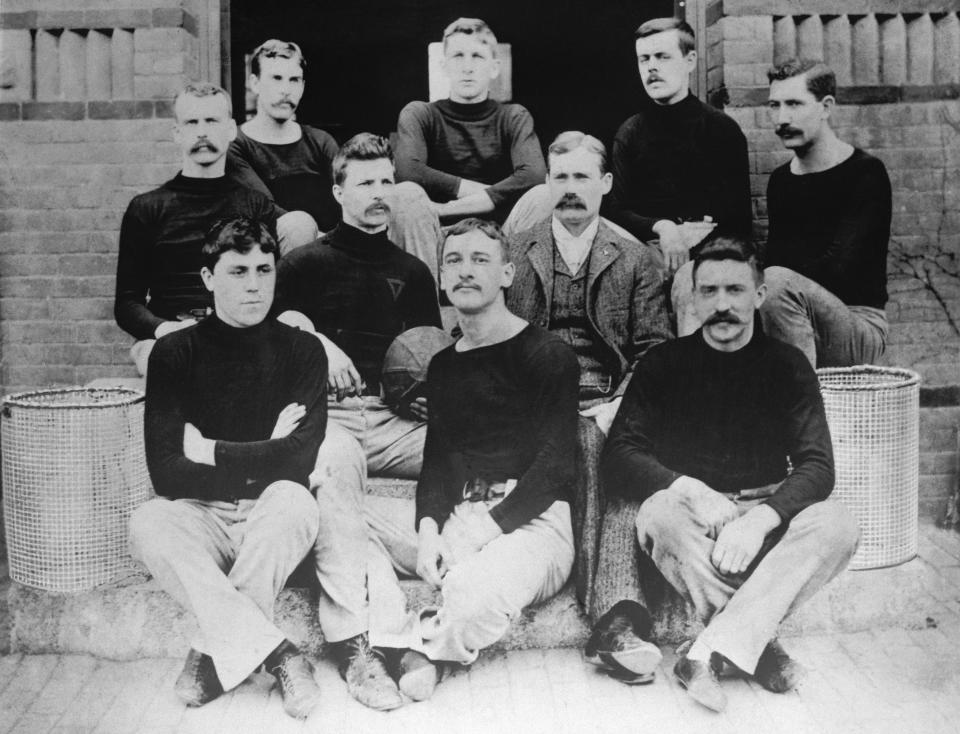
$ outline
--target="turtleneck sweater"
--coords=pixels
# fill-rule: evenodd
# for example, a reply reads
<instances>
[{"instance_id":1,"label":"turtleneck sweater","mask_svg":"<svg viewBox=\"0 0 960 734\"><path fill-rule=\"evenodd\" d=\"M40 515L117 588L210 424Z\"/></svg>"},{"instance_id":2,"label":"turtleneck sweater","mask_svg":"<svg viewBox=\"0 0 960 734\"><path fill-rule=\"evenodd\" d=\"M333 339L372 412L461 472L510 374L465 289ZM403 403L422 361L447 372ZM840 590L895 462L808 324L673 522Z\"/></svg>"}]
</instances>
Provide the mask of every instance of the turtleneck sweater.
<instances>
[{"instance_id":1,"label":"turtleneck sweater","mask_svg":"<svg viewBox=\"0 0 960 734\"><path fill-rule=\"evenodd\" d=\"M613 189L605 201L604 214L645 242L657 237L651 228L658 220L695 221L711 215L720 233L750 235L752 222L748 155L745 136L733 118L689 95L673 105L659 105L651 101L646 102L641 111L625 121L615 136L612 152Z\"/></svg>"},{"instance_id":2,"label":"turtleneck sweater","mask_svg":"<svg viewBox=\"0 0 960 734\"><path fill-rule=\"evenodd\" d=\"M718 492L731 492L783 482L766 502L786 521L811 504L824 499L832 492L834 480L832 445L816 376L803 354L796 348L767 337L757 328L749 344L734 352L721 352L707 345L701 332L651 347L635 369L601 456L601 473L608 493L643 500L683 475L699 479Z\"/></svg>"},{"instance_id":3,"label":"turtleneck sweater","mask_svg":"<svg viewBox=\"0 0 960 734\"><path fill-rule=\"evenodd\" d=\"M414 181L422 186L433 201L444 202L456 199L461 179L473 180L488 185L486 191L495 205L497 218L504 219L513 205L525 191L544 181L546 170L543 156L530 113L519 104L504 104L488 98L482 102L469 104L457 103L447 99L429 103L419 101L411 102L401 111L398 122L398 141L396 159L398 179Z\"/></svg>"},{"instance_id":4,"label":"turtleneck sweater","mask_svg":"<svg viewBox=\"0 0 960 734\"><path fill-rule=\"evenodd\" d=\"M231 500L257 497L272 481L289 480L306 486L325 432L327 359L321 344L314 336L270 319L248 328L233 328L213 314L198 325L161 337L150 354L146 391L145 440L148 469L157 494L171 498L195 498L209 500ZM196 463L183 456L184 424L190 422L206 438L215 440L215 466ZM284 438L270 439L280 411L292 402L305 406L306 413L295 430Z\"/></svg>"},{"instance_id":5,"label":"turtleneck sweater","mask_svg":"<svg viewBox=\"0 0 960 734\"><path fill-rule=\"evenodd\" d=\"M190 178L181 173L160 187L135 197L128 206L121 223L114 312L118 325L137 339L152 339L157 325L194 310L205 310L212 306L212 297L203 285L200 275L202 260L201 251L206 233L217 220L243 215L275 225L277 214L275 207L265 195L242 186L224 176L215 178Z\"/></svg>"},{"instance_id":6,"label":"turtleneck sweater","mask_svg":"<svg viewBox=\"0 0 960 734\"><path fill-rule=\"evenodd\" d=\"M366 383L368 394L379 394L380 374L384 355L392 340L401 332L417 326L441 326L435 282L427 267L416 257L402 251L389 240L385 231L371 234L341 222L336 229L314 242L291 251L279 263L275 313L293 309L308 317L316 330L329 338L349 356Z\"/></svg>"},{"instance_id":7,"label":"turtleneck sweater","mask_svg":"<svg viewBox=\"0 0 960 734\"><path fill-rule=\"evenodd\" d=\"M887 301L886 270L892 210L891 184L883 162L860 149L855 149L849 158L826 170L800 175L791 172L789 162L778 168L770 176L768 188L769 235L763 264L787 267L815 281L849 305L861 305L883 309Z\"/></svg>"}]
</instances>

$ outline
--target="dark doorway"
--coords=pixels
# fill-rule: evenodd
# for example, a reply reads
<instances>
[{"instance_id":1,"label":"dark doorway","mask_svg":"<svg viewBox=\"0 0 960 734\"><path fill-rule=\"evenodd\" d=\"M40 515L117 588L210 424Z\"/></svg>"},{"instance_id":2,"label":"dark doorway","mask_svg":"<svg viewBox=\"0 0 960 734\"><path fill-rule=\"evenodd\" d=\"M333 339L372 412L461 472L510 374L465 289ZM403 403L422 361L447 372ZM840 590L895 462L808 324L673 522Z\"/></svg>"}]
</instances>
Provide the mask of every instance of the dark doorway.
<instances>
[{"instance_id":1,"label":"dark doorway","mask_svg":"<svg viewBox=\"0 0 960 734\"><path fill-rule=\"evenodd\" d=\"M513 71L513 100L526 106L533 114L540 139L545 146L560 130L579 129L596 135L608 144L620 123L635 111L643 91L637 75L632 35L635 28L649 18L674 14L674 0L605 0L591 3L578 0L305 0L271 3L260 0L232 0L230 23L232 86L236 108L242 116L244 55L268 37L298 42L308 59L307 89L297 116L302 122L326 129L340 141L363 130L384 134L394 131L399 110L409 101L428 98L427 44L441 38L443 27L459 16L480 17L487 21L502 42L512 43Z\"/></svg>"}]
</instances>

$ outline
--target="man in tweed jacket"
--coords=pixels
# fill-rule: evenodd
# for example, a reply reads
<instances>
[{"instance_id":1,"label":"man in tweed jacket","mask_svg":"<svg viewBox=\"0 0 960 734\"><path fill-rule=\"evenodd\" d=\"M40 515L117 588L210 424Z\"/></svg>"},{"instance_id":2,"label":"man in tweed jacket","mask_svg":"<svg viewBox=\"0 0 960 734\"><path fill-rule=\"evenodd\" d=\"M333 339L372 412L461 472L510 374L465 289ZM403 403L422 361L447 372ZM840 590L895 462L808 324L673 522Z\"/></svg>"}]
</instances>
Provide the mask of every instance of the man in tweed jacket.
<instances>
[{"instance_id":1,"label":"man in tweed jacket","mask_svg":"<svg viewBox=\"0 0 960 734\"><path fill-rule=\"evenodd\" d=\"M578 549L577 568L578 595L598 628L587 648L587 658L627 677L647 679L660 660L659 649L642 639L649 636L646 610L634 600L641 600L633 531L619 523L603 521L604 542L599 542L603 502L598 485L597 464L600 448L637 362L649 348L671 337L662 278L662 263L656 250L618 233L598 216L602 199L611 189L612 176L606 169L606 151L600 140L579 132L563 132L549 147L547 181L554 207L551 216L534 227L511 237L511 256L517 271L507 295L508 308L520 317L559 335L574 348L580 367L580 404L582 416L579 432L580 472L574 510ZM616 549L606 563L597 565L599 547ZM615 660L606 648L618 650ZM630 600L624 616L624 604L619 600Z\"/></svg>"}]
</instances>

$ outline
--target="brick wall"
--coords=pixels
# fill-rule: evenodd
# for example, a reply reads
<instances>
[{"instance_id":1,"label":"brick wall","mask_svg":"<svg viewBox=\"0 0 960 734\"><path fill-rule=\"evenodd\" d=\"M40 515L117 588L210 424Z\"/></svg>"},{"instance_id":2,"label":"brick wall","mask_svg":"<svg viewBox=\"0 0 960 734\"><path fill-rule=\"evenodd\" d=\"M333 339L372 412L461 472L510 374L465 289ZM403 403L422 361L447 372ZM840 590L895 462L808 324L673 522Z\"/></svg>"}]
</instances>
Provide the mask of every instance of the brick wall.
<instances>
[{"instance_id":1,"label":"brick wall","mask_svg":"<svg viewBox=\"0 0 960 734\"><path fill-rule=\"evenodd\" d=\"M133 374L127 353L131 340L113 322L112 310L118 231L121 215L132 196L162 183L177 171L179 156L171 140L171 97L197 69L197 21L191 4L169 3L170 7L144 0L6 0L0 8L0 176L0 393L53 384L81 384L97 376Z\"/></svg>"}]
</instances>

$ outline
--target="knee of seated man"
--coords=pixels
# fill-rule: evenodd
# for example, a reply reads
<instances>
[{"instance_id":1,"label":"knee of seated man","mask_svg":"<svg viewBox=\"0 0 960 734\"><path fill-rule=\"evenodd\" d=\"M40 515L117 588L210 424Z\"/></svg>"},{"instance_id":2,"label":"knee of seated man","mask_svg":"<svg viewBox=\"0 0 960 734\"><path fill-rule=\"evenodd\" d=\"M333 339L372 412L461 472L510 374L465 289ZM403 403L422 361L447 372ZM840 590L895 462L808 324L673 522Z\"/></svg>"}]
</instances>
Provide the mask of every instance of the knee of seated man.
<instances>
[{"instance_id":1,"label":"knee of seated man","mask_svg":"<svg viewBox=\"0 0 960 734\"><path fill-rule=\"evenodd\" d=\"M858 546L860 538L860 530L857 522L853 515L841 502L834 500L826 500L815 505L819 512L819 532L825 547L839 552L846 552L852 555Z\"/></svg>"},{"instance_id":2,"label":"knee of seated man","mask_svg":"<svg viewBox=\"0 0 960 734\"><path fill-rule=\"evenodd\" d=\"M139 505L132 513L128 521L130 553L136 558L143 560L145 552L154 551L163 547L178 544L175 534L171 532L168 526L176 508L173 501L162 498L156 498Z\"/></svg>"},{"instance_id":3,"label":"knee of seated man","mask_svg":"<svg viewBox=\"0 0 960 734\"><path fill-rule=\"evenodd\" d=\"M769 301L772 296L776 295L788 290L793 286L796 274L793 270L780 266L770 266L764 269L764 281L767 287Z\"/></svg>"},{"instance_id":4,"label":"knee of seated man","mask_svg":"<svg viewBox=\"0 0 960 734\"><path fill-rule=\"evenodd\" d=\"M679 492L664 489L656 492L645 500L641 505L637 514L636 523L638 535L641 539L647 536L656 536L661 535L675 524L674 519L683 502L683 498Z\"/></svg>"},{"instance_id":5,"label":"knee of seated man","mask_svg":"<svg viewBox=\"0 0 960 734\"><path fill-rule=\"evenodd\" d=\"M311 489L315 490L319 498L321 491L335 491L339 486L337 479L342 479L344 474L359 474L365 477L366 469L366 456L360 443L346 430L332 422L328 422L326 433L318 452L314 470L309 477Z\"/></svg>"},{"instance_id":6,"label":"knee of seated man","mask_svg":"<svg viewBox=\"0 0 960 734\"><path fill-rule=\"evenodd\" d=\"M313 497L309 490L301 484L288 480L280 480L272 483L264 489L258 500L258 504L267 508L270 514L274 514L296 520L301 519L306 522L312 520L316 523L317 507Z\"/></svg>"},{"instance_id":7,"label":"knee of seated man","mask_svg":"<svg viewBox=\"0 0 960 734\"><path fill-rule=\"evenodd\" d=\"M442 586L443 606L446 614L458 620L465 622L493 614L509 616L506 610L501 609L502 605L499 580L497 575L481 571L471 564L455 566L444 577Z\"/></svg>"}]
</instances>

